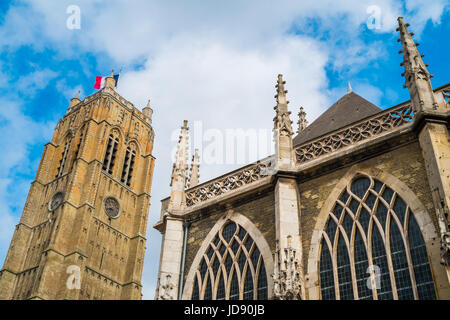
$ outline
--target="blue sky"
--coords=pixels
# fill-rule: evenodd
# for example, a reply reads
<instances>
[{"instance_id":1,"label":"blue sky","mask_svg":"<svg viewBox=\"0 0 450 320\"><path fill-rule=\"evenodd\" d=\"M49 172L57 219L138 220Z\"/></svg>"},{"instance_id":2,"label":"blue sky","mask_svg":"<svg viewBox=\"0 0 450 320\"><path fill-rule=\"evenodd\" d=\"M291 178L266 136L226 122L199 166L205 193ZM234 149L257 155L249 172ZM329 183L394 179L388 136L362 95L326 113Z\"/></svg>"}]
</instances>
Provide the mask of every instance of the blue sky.
<instances>
[{"instance_id":1,"label":"blue sky","mask_svg":"<svg viewBox=\"0 0 450 320\"><path fill-rule=\"evenodd\" d=\"M0 137L0 219L0 260L3 264L15 224L19 219L31 182L34 178L44 145L50 139L56 123L65 113L70 98L80 89L82 98L95 92L93 86L96 75L108 75L112 69L123 69L117 91L141 109L150 98L154 111L155 147L154 154L157 159L153 187L144 275L144 298L153 299L159 255L160 235L150 227L158 220L161 199L169 194L171 152L182 120L202 121L205 128L224 130L228 128L262 128L270 130L272 125L274 85L278 73L284 73L294 124L300 104L304 107L310 122L346 92L347 81L351 82L354 91L384 109L409 99L407 89L403 89L400 45L397 41L396 18L401 14L410 25L431 72L436 76L431 80L434 87L450 82L450 65L448 61L450 25L449 1L328 1L280 1L276 6L267 1L230 2L194 1L174 1L169 4L153 1L61 1L35 0L31 1L0 1L0 127L3 133ZM206 180L241 165L202 165L201 180ZM67 30L67 7L73 4L81 9L81 29ZM369 16L366 8L375 4L380 10L380 29L369 29L366 23Z\"/></svg>"}]
</instances>

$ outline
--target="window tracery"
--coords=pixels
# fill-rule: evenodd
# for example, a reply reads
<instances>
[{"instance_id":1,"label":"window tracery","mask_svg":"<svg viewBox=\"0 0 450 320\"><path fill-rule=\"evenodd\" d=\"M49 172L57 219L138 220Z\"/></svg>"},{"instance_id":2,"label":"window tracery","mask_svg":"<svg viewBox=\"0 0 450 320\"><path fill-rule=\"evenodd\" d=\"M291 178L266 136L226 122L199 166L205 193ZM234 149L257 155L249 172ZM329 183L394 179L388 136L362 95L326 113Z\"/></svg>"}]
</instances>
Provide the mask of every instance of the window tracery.
<instances>
[{"instance_id":1,"label":"window tracery","mask_svg":"<svg viewBox=\"0 0 450 320\"><path fill-rule=\"evenodd\" d=\"M118 132L114 131L109 135L108 139L108 143L107 146L103 163L102 169L108 173L111 174L113 169L117 151L119 142Z\"/></svg>"},{"instance_id":2,"label":"window tracery","mask_svg":"<svg viewBox=\"0 0 450 320\"><path fill-rule=\"evenodd\" d=\"M192 297L193 300L261 300L267 299L267 276L262 255L256 244L248 232L241 226L229 220L219 231L211 242L203 256L195 276Z\"/></svg>"},{"instance_id":3,"label":"window tracery","mask_svg":"<svg viewBox=\"0 0 450 320\"><path fill-rule=\"evenodd\" d=\"M397 299L401 300L424 299L436 299L435 290L424 239L413 213L409 207L395 191L385 184L368 176L360 176L347 186L335 204L322 233L319 267L319 275L322 299L359 299L370 300L375 299L382 300Z\"/></svg>"}]
</instances>

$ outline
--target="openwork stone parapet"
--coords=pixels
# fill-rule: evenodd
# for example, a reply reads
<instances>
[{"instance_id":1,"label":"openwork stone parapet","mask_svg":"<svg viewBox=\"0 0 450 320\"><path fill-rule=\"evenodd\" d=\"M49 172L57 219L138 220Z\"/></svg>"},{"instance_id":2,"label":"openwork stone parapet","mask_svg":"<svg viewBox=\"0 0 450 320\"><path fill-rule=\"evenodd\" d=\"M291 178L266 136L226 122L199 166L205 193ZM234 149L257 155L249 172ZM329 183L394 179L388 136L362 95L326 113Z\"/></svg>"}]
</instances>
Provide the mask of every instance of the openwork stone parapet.
<instances>
[{"instance_id":1,"label":"openwork stone parapet","mask_svg":"<svg viewBox=\"0 0 450 320\"><path fill-rule=\"evenodd\" d=\"M349 127L340 130L300 146L295 149L296 159L297 163L303 163L317 158L323 155L331 153L335 151L382 134L386 132L395 130L400 127L411 124L413 119L413 112L410 105L403 105L401 106L388 109L378 114L373 117Z\"/></svg>"},{"instance_id":2,"label":"openwork stone parapet","mask_svg":"<svg viewBox=\"0 0 450 320\"><path fill-rule=\"evenodd\" d=\"M186 191L186 203L187 207L192 206L211 199L255 182L269 175L271 166L271 161L262 161L243 168L239 170L197 186Z\"/></svg>"}]
</instances>

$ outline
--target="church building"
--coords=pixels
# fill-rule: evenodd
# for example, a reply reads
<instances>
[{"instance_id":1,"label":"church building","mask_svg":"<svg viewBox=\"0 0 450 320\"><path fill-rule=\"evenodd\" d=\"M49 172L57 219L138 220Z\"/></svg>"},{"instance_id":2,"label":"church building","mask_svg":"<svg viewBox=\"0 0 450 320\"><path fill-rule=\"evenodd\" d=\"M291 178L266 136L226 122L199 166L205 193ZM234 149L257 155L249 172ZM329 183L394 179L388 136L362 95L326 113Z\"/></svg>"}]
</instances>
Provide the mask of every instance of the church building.
<instances>
[{"instance_id":1,"label":"church building","mask_svg":"<svg viewBox=\"0 0 450 320\"><path fill-rule=\"evenodd\" d=\"M183 124L172 174L170 197L163 199L160 220L154 227L162 233L162 240L156 299L173 300L260 300L269 299L292 300L401 300L450 299L450 243L449 220L450 194L450 84L432 89L428 69L402 17L398 18L405 83L410 95L410 100L383 110L350 90L309 126L306 121L304 109L299 110L298 133L294 136L285 88L286 84L281 75L277 78L275 116L273 126L275 154L206 182L199 183L199 156L195 154L189 167L187 158L189 133L187 120Z\"/></svg>"}]
</instances>

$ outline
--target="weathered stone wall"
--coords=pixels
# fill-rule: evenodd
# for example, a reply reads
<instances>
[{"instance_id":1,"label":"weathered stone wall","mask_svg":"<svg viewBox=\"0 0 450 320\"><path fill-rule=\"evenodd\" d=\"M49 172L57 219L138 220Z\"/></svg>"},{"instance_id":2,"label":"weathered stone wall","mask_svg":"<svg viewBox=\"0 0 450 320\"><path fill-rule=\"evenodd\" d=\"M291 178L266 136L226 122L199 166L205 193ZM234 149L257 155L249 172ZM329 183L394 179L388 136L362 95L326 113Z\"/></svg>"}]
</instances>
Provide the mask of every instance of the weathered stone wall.
<instances>
[{"instance_id":1,"label":"weathered stone wall","mask_svg":"<svg viewBox=\"0 0 450 320\"><path fill-rule=\"evenodd\" d=\"M373 172L380 170L390 175L399 180L409 188L425 207L427 211L422 214L428 214L436 231L438 230L438 226L426 171L421 149L417 141L416 141L388 152L360 162L352 169L365 172ZM307 180L299 183L299 187L301 202L301 227L303 251L303 265L306 267L312 265L309 257L311 246L316 244L311 244L311 239L322 208L329 205L326 201L332 192L336 193L334 189L339 182L349 171L351 167L344 167L318 177ZM442 269L439 260L439 240L435 235L426 243L432 269L438 291L438 298L448 298L448 284L443 276ZM399 186L389 185L395 190ZM317 258L315 255L311 257L315 262ZM429 229L421 231L429 233ZM331 199L333 203L337 199ZM407 203L409 199L404 199ZM311 297L315 299L318 297Z\"/></svg>"},{"instance_id":2,"label":"weathered stone wall","mask_svg":"<svg viewBox=\"0 0 450 320\"><path fill-rule=\"evenodd\" d=\"M235 212L246 216L259 230L269 245L272 252L275 252L275 241L276 237L275 232L275 220L274 197L273 191L269 191L264 194L245 203L233 206L231 209ZM204 239L218 220L227 213L227 210L218 210L196 221L191 224L188 236L188 241L186 249L186 255L184 277L185 279L191 267L192 262L198 250L202 244Z\"/></svg>"},{"instance_id":3,"label":"weathered stone wall","mask_svg":"<svg viewBox=\"0 0 450 320\"><path fill-rule=\"evenodd\" d=\"M362 169L366 168L369 169L374 167L382 170L394 176L406 184L416 195L425 206L430 213L434 211L433 204L421 150L417 142L415 142L389 152L361 162L358 166ZM329 195L338 182L344 175L349 167L339 169L328 174L300 183L299 188L301 200L301 222L304 258L304 265L307 265L307 261L311 237L315 224L317 220L317 216ZM434 215L430 215L433 221L437 229L437 221Z\"/></svg>"}]
</instances>

